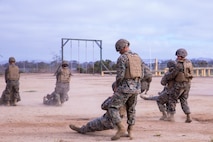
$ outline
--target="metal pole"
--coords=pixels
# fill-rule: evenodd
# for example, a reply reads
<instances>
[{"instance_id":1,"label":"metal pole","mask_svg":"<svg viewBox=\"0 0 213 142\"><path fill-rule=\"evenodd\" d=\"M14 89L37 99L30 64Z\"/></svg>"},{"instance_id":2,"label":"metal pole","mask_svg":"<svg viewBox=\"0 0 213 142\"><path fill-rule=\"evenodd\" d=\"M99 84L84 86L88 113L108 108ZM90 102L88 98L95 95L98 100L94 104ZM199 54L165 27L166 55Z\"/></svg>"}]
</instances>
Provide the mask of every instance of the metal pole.
<instances>
[{"instance_id":1,"label":"metal pole","mask_svg":"<svg viewBox=\"0 0 213 142\"><path fill-rule=\"evenodd\" d=\"M61 50L62 62L63 60L63 37L61 40Z\"/></svg>"},{"instance_id":2,"label":"metal pole","mask_svg":"<svg viewBox=\"0 0 213 142\"><path fill-rule=\"evenodd\" d=\"M101 64L100 68L101 72L99 73L102 73L102 41L100 41L100 58Z\"/></svg>"}]
</instances>

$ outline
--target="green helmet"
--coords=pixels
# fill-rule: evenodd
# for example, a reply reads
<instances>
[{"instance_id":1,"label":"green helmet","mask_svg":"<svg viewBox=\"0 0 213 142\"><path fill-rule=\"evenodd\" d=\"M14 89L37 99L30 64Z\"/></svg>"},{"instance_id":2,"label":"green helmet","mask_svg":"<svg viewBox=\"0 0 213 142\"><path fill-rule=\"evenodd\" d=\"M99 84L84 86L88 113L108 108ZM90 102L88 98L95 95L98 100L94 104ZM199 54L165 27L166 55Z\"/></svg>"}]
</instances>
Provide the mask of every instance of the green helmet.
<instances>
[{"instance_id":1,"label":"green helmet","mask_svg":"<svg viewBox=\"0 0 213 142\"><path fill-rule=\"evenodd\" d=\"M175 55L178 56L180 56L184 58L188 55L187 51L183 48L181 48L177 50Z\"/></svg>"},{"instance_id":2,"label":"green helmet","mask_svg":"<svg viewBox=\"0 0 213 142\"><path fill-rule=\"evenodd\" d=\"M116 50L117 52L121 50L125 47L130 45L129 41L128 41L124 39L121 39L117 41L115 45Z\"/></svg>"},{"instance_id":3,"label":"green helmet","mask_svg":"<svg viewBox=\"0 0 213 142\"><path fill-rule=\"evenodd\" d=\"M14 57L10 57L9 60L9 62L15 62L15 58Z\"/></svg>"}]
</instances>

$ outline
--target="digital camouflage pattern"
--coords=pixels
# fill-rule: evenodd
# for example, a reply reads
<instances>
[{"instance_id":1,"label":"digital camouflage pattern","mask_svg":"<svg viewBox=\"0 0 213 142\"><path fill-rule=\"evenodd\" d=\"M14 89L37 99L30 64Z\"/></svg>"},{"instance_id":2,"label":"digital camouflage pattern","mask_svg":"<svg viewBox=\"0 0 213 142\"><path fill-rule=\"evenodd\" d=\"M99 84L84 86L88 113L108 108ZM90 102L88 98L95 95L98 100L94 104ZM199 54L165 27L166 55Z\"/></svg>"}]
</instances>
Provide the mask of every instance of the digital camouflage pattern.
<instances>
[{"instance_id":1,"label":"digital camouflage pattern","mask_svg":"<svg viewBox=\"0 0 213 142\"><path fill-rule=\"evenodd\" d=\"M137 54L130 51L129 51L124 54L123 54L118 58L117 63L117 69L116 80L117 92L122 93L127 93L136 94L141 93L141 87L140 78L130 79L126 79L125 76L126 70L129 66L129 61L127 55L128 54ZM141 59L141 65L138 66L141 66L142 69L144 65L144 63ZM143 72L141 72L141 76L143 76Z\"/></svg>"},{"instance_id":2,"label":"digital camouflage pattern","mask_svg":"<svg viewBox=\"0 0 213 142\"><path fill-rule=\"evenodd\" d=\"M187 98L188 100L189 93L191 86L191 81L193 77L193 67L191 61L187 59L182 59L184 60L177 60L177 69L173 72L171 72L170 78L174 78L175 77L174 89L173 93L169 99L169 111L174 114L176 112L175 107L176 109L176 103L179 98L181 104L182 110L183 110L185 114L190 114L190 107L189 109ZM180 74L184 75L182 79L182 77L178 79L179 75Z\"/></svg>"},{"instance_id":3,"label":"digital camouflage pattern","mask_svg":"<svg viewBox=\"0 0 213 142\"><path fill-rule=\"evenodd\" d=\"M80 133L84 134L88 132L101 131L105 130L114 129L115 127L115 126L112 121L111 116L109 114L108 109L109 105L111 102L112 97L109 97L102 103L101 108L104 110L106 110L106 114L105 112L101 117L94 119L90 121L85 125L83 125L83 126L79 128L73 125L70 126L71 129L75 130L76 130ZM125 114L125 107L122 107L119 109L120 117L123 118ZM74 129L73 128L74 126ZM78 129L75 129L76 128Z\"/></svg>"},{"instance_id":4,"label":"digital camouflage pattern","mask_svg":"<svg viewBox=\"0 0 213 142\"><path fill-rule=\"evenodd\" d=\"M79 133L80 133L84 134L88 132L100 131L112 129L114 128L114 126L109 115L107 114L109 113L105 113L104 115L89 122L85 125L84 124L81 128L80 126Z\"/></svg>"},{"instance_id":5,"label":"digital camouflage pattern","mask_svg":"<svg viewBox=\"0 0 213 142\"><path fill-rule=\"evenodd\" d=\"M16 105L16 102L21 101L21 98L19 92L19 77L20 79L19 67L15 65L15 61L13 61L11 62L10 60L15 60L13 56L13 59L11 59L9 58L9 66L6 68L5 73L5 77L6 87L2 94L2 95L1 99L4 104L11 105Z\"/></svg>"},{"instance_id":6,"label":"digital camouflage pattern","mask_svg":"<svg viewBox=\"0 0 213 142\"><path fill-rule=\"evenodd\" d=\"M169 68L168 73L167 71L163 77L162 76L161 83L164 87L165 86L163 90L159 93L159 97L157 99L157 104L160 111L161 112L169 112L169 96L172 95L173 91L174 79L169 80L167 79L171 72L172 72L176 69L176 65L175 61L170 60L169 62L168 60L167 67Z\"/></svg>"},{"instance_id":7,"label":"digital camouflage pattern","mask_svg":"<svg viewBox=\"0 0 213 142\"><path fill-rule=\"evenodd\" d=\"M146 95L149 90L151 81L152 81L152 73L149 68L148 66L144 65L143 68L144 72L144 76L141 80L141 93L145 92Z\"/></svg>"},{"instance_id":8,"label":"digital camouflage pattern","mask_svg":"<svg viewBox=\"0 0 213 142\"><path fill-rule=\"evenodd\" d=\"M120 56L117 61L117 68L116 83L117 89L115 95L113 95L112 100L112 102L109 107L109 113L112 119L114 125L121 122L121 118L119 114L119 108L122 106L126 105L127 115L127 123L130 125L134 125L135 123L135 112L136 112L135 108L137 101L137 96L141 91L141 84L140 79L142 78L136 78L126 79L125 76L126 70L129 66L129 61L127 55L128 54L135 54L137 53L134 53L130 51L130 50L125 53L120 55ZM141 68L143 68L143 62L141 59ZM141 77L143 73L141 71Z\"/></svg>"},{"instance_id":9,"label":"digital camouflage pattern","mask_svg":"<svg viewBox=\"0 0 213 142\"><path fill-rule=\"evenodd\" d=\"M173 71L168 74L166 79L169 80L175 80L174 84L173 91L172 95L170 95L169 100L169 110L173 115L176 111L175 109L176 107L176 103L179 98L181 104L182 110L183 110L185 114L191 114L190 109L187 101L191 85L191 81L193 77L193 67L191 61L187 59L183 59L181 60L177 60L177 67ZM181 73L181 78L180 76Z\"/></svg>"},{"instance_id":10,"label":"digital camouflage pattern","mask_svg":"<svg viewBox=\"0 0 213 142\"><path fill-rule=\"evenodd\" d=\"M70 89L70 87L69 83L56 83L55 91L54 92L55 94L59 94L60 96L60 100L62 104L66 101L70 100L69 99L68 93Z\"/></svg>"},{"instance_id":11,"label":"digital camouflage pattern","mask_svg":"<svg viewBox=\"0 0 213 142\"><path fill-rule=\"evenodd\" d=\"M58 68L55 74L56 76L56 84L54 92L52 92L49 96L49 94L43 98L43 104L48 105L60 105L69 100L69 96L68 93L70 89L70 86L71 72L68 66L68 62L66 61L62 61L62 64L60 68Z\"/></svg>"},{"instance_id":12,"label":"digital camouflage pattern","mask_svg":"<svg viewBox=\"0 0 213 142\"><path fill-rule=\"evenodd\" d=\"M52 106L56 105L54 106L61 105L60 102L60 95L55 93L56 92L52 92L54 93L48 94L43 98L43 104L48 105L54 105Z\"/></svg>"}]
</instances>

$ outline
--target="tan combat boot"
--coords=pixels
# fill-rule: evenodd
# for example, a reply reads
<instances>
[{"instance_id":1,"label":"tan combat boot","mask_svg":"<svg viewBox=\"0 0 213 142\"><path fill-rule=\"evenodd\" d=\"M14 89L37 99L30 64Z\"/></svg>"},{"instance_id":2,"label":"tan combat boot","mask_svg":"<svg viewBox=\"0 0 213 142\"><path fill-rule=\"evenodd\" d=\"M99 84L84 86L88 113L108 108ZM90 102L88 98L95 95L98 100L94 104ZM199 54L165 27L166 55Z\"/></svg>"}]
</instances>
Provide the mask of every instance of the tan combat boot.
<instances>
[{"instance_id":1,"label":"tan combat boot","mask_svg":"<svg viewBox=\"0 0 213 142\"><path fill-rule=\"evenodd\" d=\"M129 139L132 140L133 138L132 132L133 130L133 125L128 125L128 126L127 130Z\"/></svg>"},{"instance_id":2,"label":"tan combat boot","mask_svg":"<svg viewBox=\"0 0 213 142\"><path fill-rule=\"evenodd\" d=\"M186 123L191 123L192 121L191 116L190 118L190 114L187 114L187 118L185 122Z\"/></svg>"},{"instance_id":3,"label":"tan combat boot","mask_svg":"<svg viewBox=\"0 0 213 142\"><path fill-rule=\"evenodd\" d=\"M80 127L78 127L72 124L70 124L69 127L73 130L79 133L84 134L81 130Z\"/></svg>"},{"instance_id":4,"label":"tan combat boot","mask_svg":"<svg viewBox=\"0 0 213 142\"><path fill-rule=\"evenodd\" d=\"M162 117L161 116L160 120L166 120L167 118L167 113L165 111L161 113L163 114Z\"/></svg>"},{"instance_id":5,"label":"tan combat boot","mask_svg":"<svg viewBox=\"0 0 213 142\"><path fill-rule=\"evenodd\" d=\"M116 140L121 139L119 138L123 135L125 135L125 129L121 122L120 122L116 124L118 128L118 129L116 133L111 139L112 140Z\"/></svg>"}]
</instances>

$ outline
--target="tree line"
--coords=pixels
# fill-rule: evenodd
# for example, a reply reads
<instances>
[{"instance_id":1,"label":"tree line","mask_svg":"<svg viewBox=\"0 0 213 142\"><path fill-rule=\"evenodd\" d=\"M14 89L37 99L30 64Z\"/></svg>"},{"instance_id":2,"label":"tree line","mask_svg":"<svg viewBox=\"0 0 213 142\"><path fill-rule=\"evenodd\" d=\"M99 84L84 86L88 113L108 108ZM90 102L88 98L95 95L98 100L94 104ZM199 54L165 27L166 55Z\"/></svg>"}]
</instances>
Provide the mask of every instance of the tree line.
<instances>
[{"instance_id":1,"label":"tree line","mask_svg":"<svg viewBox=\"0 0 213 142\"><path fill-rule=\"evenodd\" d=\"M101 73L101 69L102 71L109 70L116 70L116 62L108 59L105 60L92 62L86 62L80 63L77 61L69 61L69 66L72 71L72 72L93 74L100 73ZM47 62L39 61L40 62L32 61L17 61L16 64L20 69L20 72L23 73L54 73L60 65L61 62L59 60L55 60L51 62ZM194 67L213 67L213 59L206 60L202 59L193 59L191 60ZM165 69L167 64L168 60L159 60L158 63L158 69L161 70ZM145 64L150 67L151 71L155 69L155 65L156 63L152 60L146 59L148 60L144 60ZM6 68L8 65L8 63L6 63L0 65L0 74L4 74L4 72Z\"/></svg>"}]
</instances>

